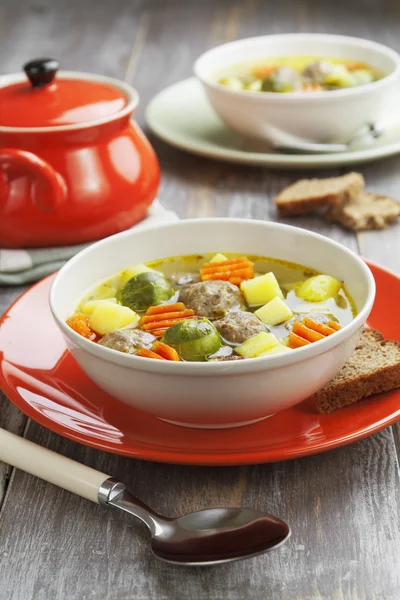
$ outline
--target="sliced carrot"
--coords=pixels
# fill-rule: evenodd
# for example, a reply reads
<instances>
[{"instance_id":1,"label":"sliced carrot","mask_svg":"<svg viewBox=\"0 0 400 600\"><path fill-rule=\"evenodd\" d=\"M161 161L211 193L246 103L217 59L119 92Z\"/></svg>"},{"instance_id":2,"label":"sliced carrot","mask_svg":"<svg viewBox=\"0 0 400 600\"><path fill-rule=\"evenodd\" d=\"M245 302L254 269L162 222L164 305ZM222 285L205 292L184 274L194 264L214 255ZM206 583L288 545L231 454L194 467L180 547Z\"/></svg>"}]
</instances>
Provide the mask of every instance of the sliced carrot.
<instances>
[{"instance_id":1,"label":"sliced carrot","mask_svg":"<svg viewBox=\"0 0 400 600\"><path fill-rule=\"evenodd\" d=\"M181 302L176 302L178 303L171 304L167 304L149 307L146 312L146 315L152 315L170 312L180 311L186 309L185 305Z\"/></svg>"},{"instance_id":2,"label":"sliced carrot","mask_svg":"<svg viewBox=\"0 0 400 600\"><path fill-rule=\"evenodd\" d=\"M156 359L161 360L166 360L165 358L159 355L151 350L145 348L141 348L136 354L136 356L139 356L143 357Z\"/></svg>"},{"instance_id":3,"label":"sliced carrot","mask_svg":"<svg viewBox=\"0 0 400 600\"><path fill-rule=\"evenodd\" d=\"M303 324L310 329L311 329L323 335L323 336L327 336L331 335L336 332L336 330L324 324L318 323L313 320L312 319L307 317L303 320Z\"/></svg>"},{"instance_id":4,"label":"sliced carrot","mask_svg":"<svg viewBox=\"0 0 400 600\"><path fill-rule=\"evenodd\" d=\"M152 346L152 349L143 348L139 350L136 354L138 356L155 359L162 360L179 361L180 359L179 355L175 349L159 341L155 341Z\"/></svg>"},{"instance_id":5,"label":"sliced carrot","mask_svg":"<svg viewBox=\"0 0 400 600\"><path fill-rule=\"evenodd\" d=\"M196 313L191 309L186 309L179 311L173 311L165 313L154 314L146 315L142 318L142 323L145 324L150 323L154 323L159 321L177 318L184 318L192 316Z\"/></svg>"},{"instance_id":6,"label":"sliced carrot","mask_svg":"<svg viewBox=\"0 0 400 600\"><path fill-rule=\"evenodd\" d=\"M303 85L302 90L303 91L307 92L312 91L318 91L322 90L322 86L317 83L308 83Z\"/></svg>"},{"instance_id":7,"label":"sliced carrot","mask_svg":"<svg viewBox=\"0 0 400 600\"><path fill-rule=\"evenodd\" d=\"M193 318L195 317L195 312L191 309L187 309L184 303L178 301L177 303L166 305L150 307L142 318L141 323L142 330L153 332L158 337L162 336L166 329L171 326L184 319Z\"/></svg>"},{"instance_id":8,"label":"sliced carrot","mask_svg":"<svg viewBox=\"0 0 400 600\"><path fill-rule=\"evenodd\" d=\"M324 339L325 336L317 332L310 329L298 321L295 321L292 329L293 333L294 333L307 340L311 342L320 341L318 340Z\"/></svg>"},{"instance_id":9,"label":"sliced carrot","mask_svg":"<svg viewBox=\"0 0 400 600\"><path fill-rule=\"evenodd\" d=\"M292 332L290 332L289 337L289 344L290 348L294 349L297 348L310 344L311 342L299 336Z\"/></svg>"},{"instance_id":10,"label":"sliced carrot","mask_svg":"<svg viewBox=\"0 0 400 600\"><path fill-rule=\"evenodd\" d=\"M277 66L269 65L264 65L266 66L261 66L254 69L253 70L253 74L255 77L259 79L263 79L267 78L273 74L278 68Z\"/></svg>"},{"instance_id":11,"label":"sliced carrot","mask_svg":"<svg viewBox=\"0 0 400 600\"><path fill-rule=\"evenodd\" d=\"M238 277L234 276L236 277L232 277L228 280L229 282L230 283L237 286L240 286L244 279L242 277Z\"/></svg>"},{"instance_id":12,"label":"sliced carrot","mask_svg":"<svg viewBox=\"0 0 400 600\"><path fill-rule=\"evenodd\" d=\"M365 69L365 64L361 62L355 62L355 63L347 65L346 66L347 70L351 72L355 70L361 69Z\"/></svg>"},{"instance_id":13,"label":"sliced carrot","mask_svg":"<svg viewBox=\"0 0 400 600\"><path fill-rule=\"evenodd\" d=\"M166 328L162 329L152 330L151 333L153 335L156 337L162 337L167 329L168 328Z\"/></svg>"},{"instance_id":14,"label":"sliced carrot","mask_svg":"<svg viewBox=\"0 0 400 600\"><path fill-rule=\"evenodd\" d=\"M244 256L240 257L237 257L223 261L216 262L204 263L201 268L201 269L214 267L223 266L233 265L249 260L245 257Z\"/></svg>"},{"instance_id":15,"label":"sliced carrot","mask_svg":"<svg viewBox=\"0 0 400 600\"><path fill-rule=\"evenodd\" d=\"M90 328L88 317L82 313L78 313L66 320L67 325L83 337L92 341L96 339L96 335L94 331Z\"/></svg>"},{"instance_id":16,"label":"sliced carrot","mask_svg":"<svg viewBox=\"0 0 400 600\"><path fill-rule=\"evenodd\" d=\"M254 273L252 268L244 268L242 269L236 269L231 271L221 272L218 271L214 273L206 273L201 276L203 281L212 280L224 280L229 281L233 277L240 277L243 279L250 279L254 277Z\"/></svg>"},{"instance_id":17,"label":"sliced carrot","mask_svg":"<svg viewBox=\"0 0 400 600\"><path fill-rule=\"evenodd\" d=\"M341 326L336 322L332 320L333 321L329 321L327 325L331 328L336 330L337 331L341 329Z\"/></svg>"},{"instance_id":18,"label":"sliced carrot","mask_svg":"<svg viewBox=\"0 0 400 600\"><path fill-rule=\"evenodd\" d=\"M201 276L201 280L204 281L217 280L228 281L230 277L231 277L233 272L231 271L227 271L229 272L219 272L202 274Z\"/></svg>"},{"instance_id":19,"label":"sliced carrot","mask_svg":"<svg viewBox=\"0 0 400 600\"><path fill-rule=\"evenodd\" d=\"M228 281L239 286L241 282L246 279L250 279L254 277L254 272L253 263L248 260L244 257L242 257L216 263L207 263L202 266L200 270L200 277L202 281L219 280Z\"/></svg>"},{"instance_id":20,"label":"sliced carrot","mask_svg":"<svg viewBox=\"0 0 400 600\"><path fill-rule=\"evenodd\" d=\"M239 268L243 268L247 267L252 268L253 264L249 261L244 258L243 259L239 259L232 263L230 261L226 261L217 263L212 263L204 264L201 268L202 273L224 272L229 272L235 270Z\"/></svg>"},{"instance_id":21,"label":"sliced carrot","mask_svg":"<svg viewBox=\"0 0 400 600\"><path fill-rule=\"evenodd\" d=\"M251 267L247 267L235 270L231 273L236 277L241 277L244 279L249 279L254 277L253 265L249 266Z\"/></svg>"},{"instance_id":22,"label":"sliced carrot","mask_svg":"<svg viewBox=\"0 0 400 600\"><path fill-rule=\"evenodd\" d=\"M178 353L175 349L168 345L159 341L153 342L152 349L153 351L163 358L167 360L175 361L179 361L180 357Z\"/></svg>"},{"instance_id":23,"label":"sliced carrot","mask_svg":"<svg viewBox=\"0 0 400 600\"><path fill-rule=\"evenodd\" d=\"M194 318L193 316L191 317L177 317L172 319L168 319L151 323L146 323L142 325L142 329L146 331L150 331L155 330L162 328L166 329L179 322L185 318L191 319Z\"/></svg>"}]
</instances>

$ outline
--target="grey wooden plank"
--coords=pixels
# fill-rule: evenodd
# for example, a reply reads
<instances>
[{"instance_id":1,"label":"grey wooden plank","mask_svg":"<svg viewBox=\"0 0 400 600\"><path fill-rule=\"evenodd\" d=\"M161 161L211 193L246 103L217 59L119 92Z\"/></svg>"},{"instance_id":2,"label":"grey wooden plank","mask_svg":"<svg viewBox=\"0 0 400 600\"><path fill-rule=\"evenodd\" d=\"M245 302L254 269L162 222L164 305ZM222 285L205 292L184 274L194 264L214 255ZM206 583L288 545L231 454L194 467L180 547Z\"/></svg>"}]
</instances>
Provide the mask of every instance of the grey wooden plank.
<instances>
[{"instance_id":1,"label":"grey wooden plank","mask_svg":"<svg viewBox=\"0 0 400 600\"><path fill-rule=\"evenodd\" d=\"M91 71L120 78L124 77L131 56L133 44L140 24L145 2L141 0L119 0L115 3L103 0L82 2L58 0L25 0L16 3L9 0L0 4L0 31L3 49L0 70L1 74L20 71L24 62L39 56L51 56L60 60L61 68L79 71Z\"/></svg>"},{"instance_id":2,"label":"grey wooden plank","mask_svg":"<svg viewBox=\"0 0 400 600\"><path fill-rule=\"evenodd\" d=\"M77 600L104 598L108 600L187 599L194 597L199 600L287 599L380 598L396 600L400 592L399 531L395 526L400 516L396 496L400 491L390 431L327 454L283 463L235 468L197 468L145 463L96 452L64 440L33 424L27 436L44 445L120 478L145 501L160 511L173 516L206 506L231 505L253 506L279 515L291 524L293 532L290 542L280 550L258 558L224 567L185 570L160 563L150 555L147 532L127 516L120 516L17 471L13 483L13 496L8 497L3 518L1 559L2 571L1 600L26 600L30 599Z\"/></svg>"},{"instance_id":3,"label":"grey wooden plank","mask_svg":"<svg viewBox=\"0 0 400 600\"><path fill-rule=\"evenodd\" d=\"M22 413L12 404L8 400L0 390L0 427L7 429L7 430L20 435L23 433L27 419L23 413ZM10 288L0 287L0 318L4 311L21 292L25 288ZM1 516L1 511L4 498L12 472L12 468L0 461L0 518Z\"/></svg>"},{"instance_id":4,"label":"grey wooden plank","mask_svg":"<svg viewBox=\"0 0 400 600\"><path fill-rule=\"evenodd\" d=\"M375 261L386 267L391 269L400 274L400 223L399 223L383 231L379 231L363 232L358 234L358 241L361 254L365 257ZM367 185L368 189L377 193L386 194L400 200L400 157L394 157L389 160L370 165L367 172Z\"/></svg>"},{"instance_id":5,"label":"grey wooden plank","mask_svg":"<svg viewBox=\"0 0 400 600\"><path fill-rule=\"evenodd\" d=\"M12 432L18 435L22 435L26 424L27 418L15 406L11 404L0 390L0 427ZM8 465L0 461L0 519L1 517L1 512L4 498L7 491L12 472L12 468Z\"/></svg>"}]
</instances>

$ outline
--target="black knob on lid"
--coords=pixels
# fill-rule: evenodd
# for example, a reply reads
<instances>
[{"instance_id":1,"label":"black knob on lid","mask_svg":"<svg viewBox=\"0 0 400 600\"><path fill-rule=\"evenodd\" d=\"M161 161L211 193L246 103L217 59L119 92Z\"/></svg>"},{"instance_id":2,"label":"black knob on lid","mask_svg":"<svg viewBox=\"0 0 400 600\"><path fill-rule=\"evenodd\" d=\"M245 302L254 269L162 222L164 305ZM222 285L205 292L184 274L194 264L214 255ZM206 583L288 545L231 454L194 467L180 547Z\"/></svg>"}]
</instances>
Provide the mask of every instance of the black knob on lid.
<instances>
[{"instance_id":1,"label":"black knob on lid","mask_svg":"<svg viewBox=\"0 0 400 600\"><path fill-rule=\"evenodd\" d=\"M23 68L31 83L34 88L42 87L42 86L50 84L53 80L59 67L59 63L57 60L49 58L39 58L31 61L25 64Z\"/></svg>"}]
</instances>

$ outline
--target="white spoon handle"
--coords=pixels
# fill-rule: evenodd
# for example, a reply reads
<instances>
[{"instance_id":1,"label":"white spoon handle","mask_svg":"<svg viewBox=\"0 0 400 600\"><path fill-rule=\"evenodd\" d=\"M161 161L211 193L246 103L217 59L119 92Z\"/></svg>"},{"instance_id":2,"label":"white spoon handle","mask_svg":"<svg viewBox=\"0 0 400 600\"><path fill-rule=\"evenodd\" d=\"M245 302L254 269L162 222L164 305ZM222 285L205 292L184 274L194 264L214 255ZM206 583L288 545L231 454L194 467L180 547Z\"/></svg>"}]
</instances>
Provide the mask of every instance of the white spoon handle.
<instances>
[{"instance_id":1,"label":"white spoon handle","mask_svg":"<svg viewBox=\"0 0 400 600\"><path fill-rule=\"evenodd\" d=\"M42 447L0 428L0 460L44 480L85 498L94 502L98 503L98 495L99 489L103 482L108 479L109 475L102 473Z\"/></svg>"}]
</instances>

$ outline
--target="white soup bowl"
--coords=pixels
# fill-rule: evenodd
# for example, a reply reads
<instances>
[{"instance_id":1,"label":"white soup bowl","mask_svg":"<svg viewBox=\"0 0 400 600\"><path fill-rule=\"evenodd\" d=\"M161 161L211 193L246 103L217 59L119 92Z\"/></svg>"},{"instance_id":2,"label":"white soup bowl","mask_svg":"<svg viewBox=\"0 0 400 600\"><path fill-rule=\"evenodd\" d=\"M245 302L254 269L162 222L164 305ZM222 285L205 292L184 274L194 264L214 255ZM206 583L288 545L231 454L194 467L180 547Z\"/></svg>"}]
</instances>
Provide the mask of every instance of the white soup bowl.
<instances>
[{"instance_id":1,"label":"white soup bowl","mask_svg":"<svg viewBox=\"0 0 400 600\"><path fill-rule=\"evenodd\" d=\"M373 304L375 292L374 279L368 267L358 256L343 246L322 236L302 229L275 223L252 220L222 219L195 219L134 231L127 231L97 242L81 252L64 265L55 278L50 293L51 310L73 356L89 377L101 388L122 402L160 418L182 425L205 428L233 427L257 421L297 404L317 391L334 377L354 349ZM330 337L294 351L273 356L229 362L169 362L132 356L101 346L82 337L66 325L66 319L72 314L83 295L98 282L133 264L167 257L217 252L218 251L271 257L300 264L343 280L357 307L358 314L350 323Z\"/></svg>"},{"instance_id":2,"label":"white soup bowl","mask_svg":"<svg viewBox=\"0 0 400 600\"><path fill-rule=\"evenodd\" d=\"M398 85L400 70L400 56L390 48L368 40L338 35L298 33L273 35L244 39L222 45L208 51L199 57L194 66L195 75L201 81L209 101L216 112L230 127L244 136L288 145L300 140L323 143L336 142L346 142L367 124L374 122L384 114ZM353 60L364 62L383 72L384 77L374 82L354 87L330 91L276 93L272 92L256 92L232 89L217 83L224 70L240 63L250 62L259 63L261 59L284 56L311 56Z\"/></svg>"}]
</instances>

